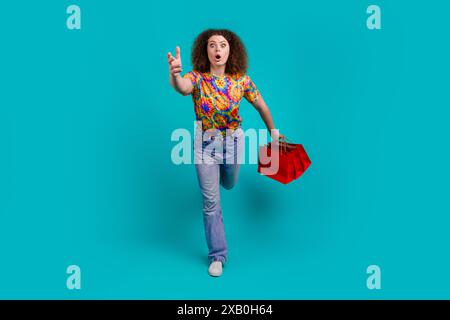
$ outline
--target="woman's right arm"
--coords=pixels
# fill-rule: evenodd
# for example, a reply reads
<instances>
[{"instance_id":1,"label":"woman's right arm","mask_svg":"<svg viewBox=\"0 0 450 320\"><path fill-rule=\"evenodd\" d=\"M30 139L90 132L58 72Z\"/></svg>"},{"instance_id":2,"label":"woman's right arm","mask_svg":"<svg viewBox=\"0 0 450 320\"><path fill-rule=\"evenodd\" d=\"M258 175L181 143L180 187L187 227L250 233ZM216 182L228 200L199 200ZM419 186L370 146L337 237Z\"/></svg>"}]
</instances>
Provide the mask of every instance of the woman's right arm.
<instances>
[{"instance_id":1,"label":"woman's right arm","mask_svg":"<svg viewBox=\"0 0 450 320\"><path fill-rule=\"evenodd\" d=\"M183 95L190 95L193 89L193 86L190 80L185 78L182 78L180 74L182 71L182 67L180 49L177 45L176 50L176 55L174 58L170 52L168 53L169 75L169 81L172 87L178 92Z\"/></svg>"}]
</instances>

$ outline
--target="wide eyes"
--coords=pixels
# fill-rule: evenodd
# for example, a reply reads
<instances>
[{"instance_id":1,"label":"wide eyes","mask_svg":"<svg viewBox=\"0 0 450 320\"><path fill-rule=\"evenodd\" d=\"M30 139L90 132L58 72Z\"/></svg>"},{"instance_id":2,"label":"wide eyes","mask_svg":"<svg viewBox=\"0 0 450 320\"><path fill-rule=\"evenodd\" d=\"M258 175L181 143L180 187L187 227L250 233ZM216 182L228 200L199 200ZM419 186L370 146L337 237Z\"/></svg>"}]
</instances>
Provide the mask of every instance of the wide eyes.
<instances>
[{"instance_id":1,"label":"wide eyes","mask_svg":"<svg viewBox=\"0 0 450 320\"><path fill-rule=\"evenodd\" d=\"M213 43L212 42L209 46L210 48L214 48L216 45ZM220 46L222 47L220 48L225 48L227 45L224 43L223 42Z\"/></svg>"}]
</instances>

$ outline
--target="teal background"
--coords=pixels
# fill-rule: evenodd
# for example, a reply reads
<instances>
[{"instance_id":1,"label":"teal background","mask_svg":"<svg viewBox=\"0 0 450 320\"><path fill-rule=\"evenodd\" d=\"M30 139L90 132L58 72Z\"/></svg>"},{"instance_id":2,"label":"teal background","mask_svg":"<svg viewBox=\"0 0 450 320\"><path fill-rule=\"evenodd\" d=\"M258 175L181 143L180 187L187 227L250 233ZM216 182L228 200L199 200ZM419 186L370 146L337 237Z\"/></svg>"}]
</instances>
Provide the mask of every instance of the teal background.
<instances>
[{"instance_id":1,"label":"teal background","mask_svg":"<svg viewBox=\"0 0 450 320\"><path fill-rule=\"evenodd\" d=\"M449 86L448 3L441 1L315 1L214 3L203 1L64 1L11 1L3 3L0 15L0 298L105 299L385 299L450 298L449 217ZM196 34L209 27L228 27L239 34L247 46L250 59L249 73L264 97L281 132L305 147L314 163L301 179L285 186L257 174L255 164L242 167L239 184L231 191L222 191L222 203L229 246L229 262L221 279L207 276L206 246L201 215L201 198L193 165L173 166L170 158L172 130L187 127L192 133L194 116L191 98L176 94L168 84L167 52L180 45L185 72L190 70L190 49ZM258 114L246 100L240 105L244 128L265 128ZM73 263L82 268L82 290L73 292L66 288L66 268ZM366 268L373 263L382 267L381 291L366 289ZM81 6L82 30L66 29L66 9L71 3ZM382 30L368 30L366 9L372 3L382 7Z\"/></svg>"}]
</instances>

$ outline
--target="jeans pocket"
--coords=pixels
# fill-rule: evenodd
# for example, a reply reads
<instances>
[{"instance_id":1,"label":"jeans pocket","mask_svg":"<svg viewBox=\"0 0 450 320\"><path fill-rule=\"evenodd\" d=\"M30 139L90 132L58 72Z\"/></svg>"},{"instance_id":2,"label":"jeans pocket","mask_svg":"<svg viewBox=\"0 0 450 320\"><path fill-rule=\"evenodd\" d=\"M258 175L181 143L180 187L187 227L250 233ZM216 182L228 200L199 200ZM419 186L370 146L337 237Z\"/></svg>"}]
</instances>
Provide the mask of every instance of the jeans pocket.
<instances>
[{"instance_id":1,"label":"jeans pocket","mask_svg":"<svg viewBox=\"0 0 450 320\"><path fill-rule=\"evenodd\" d=\"M206 141L202 141L202 147L205 148L206 147L214 141L212 140L208 140Z\"/></svg>"}]
</instances>

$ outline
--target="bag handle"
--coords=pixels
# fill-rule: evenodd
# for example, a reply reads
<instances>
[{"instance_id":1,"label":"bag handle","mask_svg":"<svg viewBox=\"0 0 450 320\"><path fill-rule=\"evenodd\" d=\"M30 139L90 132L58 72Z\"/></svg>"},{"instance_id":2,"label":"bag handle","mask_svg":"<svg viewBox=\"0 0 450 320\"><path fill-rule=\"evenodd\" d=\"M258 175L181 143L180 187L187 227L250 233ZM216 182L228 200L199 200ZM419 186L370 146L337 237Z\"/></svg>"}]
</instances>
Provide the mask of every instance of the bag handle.
<instances>
[{"instance_id":1,"label":"bag handle","mask_svg":"<svg viewBox=\"0 0 450 320\"><path fill-rule=\"evenodd\" d=\"M278 139L278 145L279 145L282 152L286 153L288 148L289 143L290 144L294 144L294 142L286 137L287 136L283 136L283 137ZM269 144L270 146L270 143Z\"/></svg>"},{"instance_id":2,"label":"bag handle","mask_svg":"<svg viewBox=\"0 0 450 320\"><path fill-rule=\"evenodd\" d=\"M283 136L283 138L279 138L279 144L281 147L283 152L284 151L286 154L287 150L289 144L293 144L294 142L286 137L287 136Z\"/></svg>"}]
</instances>

